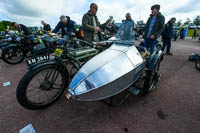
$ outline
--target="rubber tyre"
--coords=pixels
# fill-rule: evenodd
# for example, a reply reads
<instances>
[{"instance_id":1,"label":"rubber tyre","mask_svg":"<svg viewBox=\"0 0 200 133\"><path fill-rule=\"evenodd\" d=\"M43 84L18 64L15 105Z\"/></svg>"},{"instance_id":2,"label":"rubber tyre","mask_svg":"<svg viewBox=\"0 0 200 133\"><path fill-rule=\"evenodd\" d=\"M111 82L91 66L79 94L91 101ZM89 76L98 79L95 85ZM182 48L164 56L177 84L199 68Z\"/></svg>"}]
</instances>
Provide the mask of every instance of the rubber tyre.
<instances>
[{"instance_id":1,"label":"rubber tyre","mask_svg":"<svg viewBox=\"0 0 200 133\"><path fill-rule=\"evenodd\" d=\"M160 78L159 71L160 65L160 61L159 61L156 66L153 70L147 70L146 73L147 74L145 79L143 88L144 92L149 93L147 92L153 91L156 87L158 83L159 78L158 80L159 76Z\"/></svg>"},{"instance_id":2,"label":"rubber tyre","mask_svg":"<svg viewBox=\"0 0 200 133\"><path fill-rule=\"evenodd\" d=\"M28 100L26 96L26 92L28 88L27 88L31 80L39 73L45 70L50 69L55 69L56 65L47 65L45 66L39 67L39 68L32 71L27 72L24 76L20 81L17 88L16 92L16 96L18 101L24 108L32 110L36 110L43 109L51 105L57 101L63 93L65 89L68 85L69 83L69 75L67 71L66 73L66 69L59 69L58 71L62 76L62 78L63 84L60 92L55 95L53 99L51 99L48 103L44 104L39 104L33 103Z\"/></svg>"},{"instance_id":3,"label":"rubber tyre","mask_svg":"<svg viewBox=\"0 0 200 133\"><path fill-rule=\"evenodd\" d=\"M196 62L195 65L196 69L199 70L200 70L200 57L199 57Z\"/></svg>"},{"instance_id":4,"label":"rubber tyre","mask_svg":"<svg viewBox=\"0 0 200 133\"><path fill-rule=\"evenodd\" d=\"M2 52L1 58L7 63L13 65L21 63L25 58L25 56L23 52L20 48L21 47L10 47L2 51ZM12 61L11 61L6 57L7 53L8 55L10 50L12 50L16 51L16 50L20 51L21 55L22 54L19 59L20 60Z\"/></svg>"}]
</instances>

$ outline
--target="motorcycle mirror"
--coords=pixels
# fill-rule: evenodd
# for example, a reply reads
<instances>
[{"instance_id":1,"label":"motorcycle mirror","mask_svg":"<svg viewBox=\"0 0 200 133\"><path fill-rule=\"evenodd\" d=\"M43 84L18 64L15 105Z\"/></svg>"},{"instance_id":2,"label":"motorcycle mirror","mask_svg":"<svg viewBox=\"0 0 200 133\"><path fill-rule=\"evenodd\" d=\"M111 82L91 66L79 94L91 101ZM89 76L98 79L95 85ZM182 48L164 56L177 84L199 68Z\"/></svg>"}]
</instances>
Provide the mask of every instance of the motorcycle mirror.
<instances>
[{"instance_id":1,"label":"motorcycle mirror","mask_svg":"<svg viewBox=\"0 0 200 133\"><path fill-rule=\"evenodd\" d=\"M12 41L12 38L10 37L9 36L8 41Z\"/></svg>"}]
</instances>

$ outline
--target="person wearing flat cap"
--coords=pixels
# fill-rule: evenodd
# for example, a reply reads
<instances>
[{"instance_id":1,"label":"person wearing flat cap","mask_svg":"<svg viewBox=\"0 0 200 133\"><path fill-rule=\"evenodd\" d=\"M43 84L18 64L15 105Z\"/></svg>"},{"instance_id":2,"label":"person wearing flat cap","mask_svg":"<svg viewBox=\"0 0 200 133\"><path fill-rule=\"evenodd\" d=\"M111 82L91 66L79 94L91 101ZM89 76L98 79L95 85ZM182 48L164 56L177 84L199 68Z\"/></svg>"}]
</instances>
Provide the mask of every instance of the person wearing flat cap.
<instances>
[{"instance_id":1,"label":"person wearing flat cap","mask_svg":"<svg viewBox=\"0 0 200 133\"><path fill-rule=\"evenodd\" d=\"M144 47L147 47L145 48L150 49L150 50L151 55L154 51L154 46L155 46L157 42L157 38L161 35L162 31L164 30L165 18L159 11L160 9L160 5L156 4L151 7L152 13L148 19L146 23L145 30L144 38L145 42L144 43Z\"/></svg>"},{"instance_id":2,"label":"person wearing flat cap","mask_svg":"<svg viewBox=\"0 0 200 133\"><path fill-rule=\"evenodd\" d=\"M165 26L165 28L162 34L163 46L162 51L164 51L166 46L167 46L166 55L174 55L170 52L171 46L171 40L173 37L173 24L174 24L176 20L177 19L173 17L173 18L170 19Z\"/></svg>"}]
</instances>

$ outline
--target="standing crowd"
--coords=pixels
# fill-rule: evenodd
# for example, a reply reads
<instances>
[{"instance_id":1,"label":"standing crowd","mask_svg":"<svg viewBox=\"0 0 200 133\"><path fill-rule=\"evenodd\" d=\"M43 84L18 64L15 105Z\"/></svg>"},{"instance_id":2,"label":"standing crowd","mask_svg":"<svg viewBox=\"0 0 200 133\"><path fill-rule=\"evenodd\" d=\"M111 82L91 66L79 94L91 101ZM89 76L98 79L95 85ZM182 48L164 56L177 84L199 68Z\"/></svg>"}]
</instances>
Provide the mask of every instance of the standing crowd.
<instances>
[{"instance_id":1,"label":"standing crowd","mask_svg":"<svg viewBox=\"0 0 200 133\"><path fill-rule=\"evenodd\" d=\"M158 41L157 39L161 34L163 42L163 46L162 50L164 51L167 46L166 54L169 55L173 55L170 50L171 48L171 40L173 37L173 25L177 19L173 18L171 18L165 25L165 17L161 14L160 9L160 5L156 4L151 7L151 12L150 16L147 21L144 33L144 47L148 49L152 55L153 51L154 53L154 47L157 43ZM82 25L83 35L84 33L83 39L86 41L93 42L97 42L102 40L101 35L102 27L101 29L100 23L96 14L97 14L98 9L98 5L94 3L90 4L90 8L87 13L84 14L82 20ZM60 15L60 20L56 26L52 31L53 33L57 33L60 29L63 37L69 32L73 32L76 33L75 21L71 20L69 16L66 16L62 15L61 17ZM19 31L23 31L24 34L29 35L31 34L30 30L24 25L22 24L18 24L14 21L12 24L15 29ZM107 20L105 24L105 28L112 30L112 27L114 23L113 17L111 15L108 20ZM134 26L134 22L131 17L131 16L130 12L125 15L126 19L122 21L125 23L129 22L128 23ZM43 32L50 32L52 27L43 20L41 22L43 26ZM132 29L135 30L137 29Z\"/></svg>"}]
</instances>

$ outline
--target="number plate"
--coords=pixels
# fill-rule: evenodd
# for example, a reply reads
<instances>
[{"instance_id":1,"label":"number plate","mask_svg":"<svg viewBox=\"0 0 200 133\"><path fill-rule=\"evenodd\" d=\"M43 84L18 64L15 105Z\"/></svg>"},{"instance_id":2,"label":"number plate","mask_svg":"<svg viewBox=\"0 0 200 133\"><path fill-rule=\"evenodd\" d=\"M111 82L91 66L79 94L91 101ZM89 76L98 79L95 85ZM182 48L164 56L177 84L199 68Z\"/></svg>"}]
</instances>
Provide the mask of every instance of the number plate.
<instances>
[{"instance_id":1,"label":"number plate","mask_svg":"<svg viewBox=\"0 0 200 133\"><path fill-rule=\"evenodd\" d=\"M55 56L47 55L41 55L43 56L39 56L32 58L26 60L27 66L32 66L30 65L36 64L40 62L45 61L54 60L55 58Z\"/></svg>"}]
</instances>

